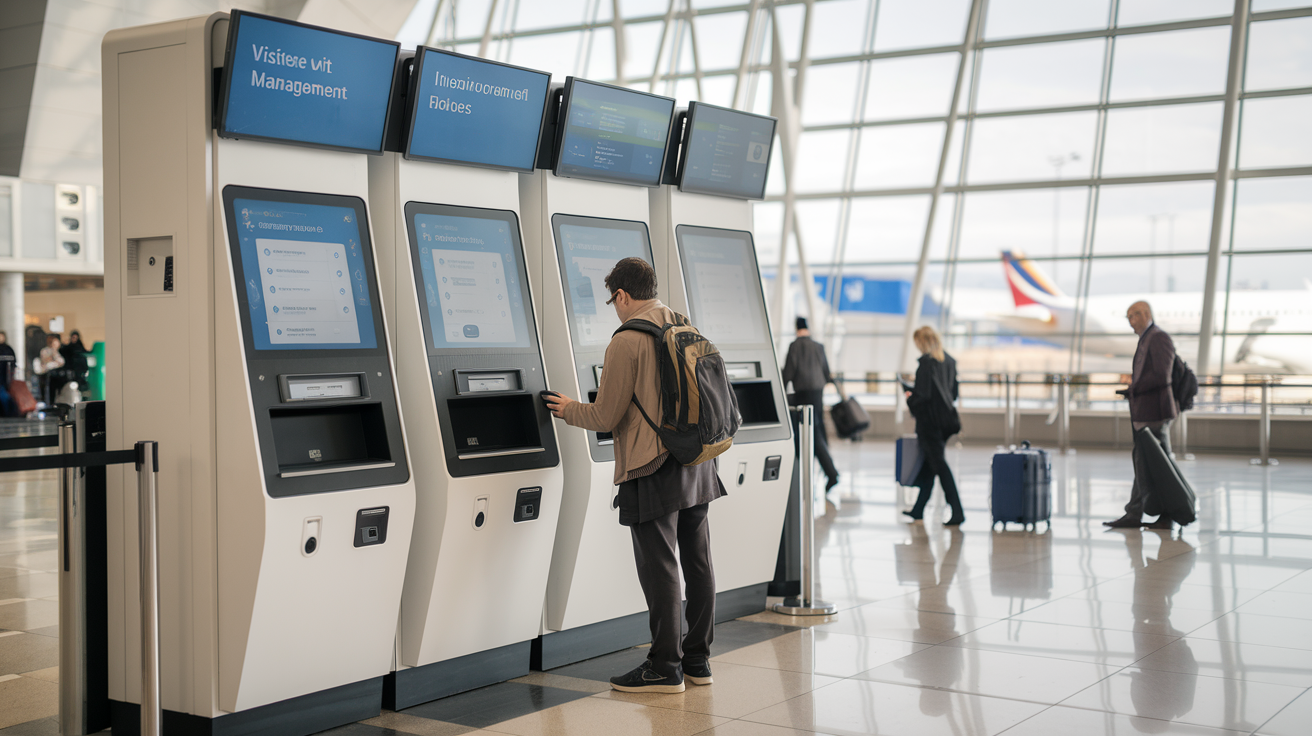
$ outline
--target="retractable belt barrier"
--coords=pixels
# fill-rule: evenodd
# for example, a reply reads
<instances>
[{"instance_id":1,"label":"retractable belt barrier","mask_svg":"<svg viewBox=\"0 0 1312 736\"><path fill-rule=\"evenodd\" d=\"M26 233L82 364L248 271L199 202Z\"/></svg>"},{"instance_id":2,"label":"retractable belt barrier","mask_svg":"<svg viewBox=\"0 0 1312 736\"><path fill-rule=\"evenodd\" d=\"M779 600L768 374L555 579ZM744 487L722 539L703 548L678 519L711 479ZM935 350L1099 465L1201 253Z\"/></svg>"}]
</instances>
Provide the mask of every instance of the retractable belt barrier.
<instances>
[{"instance_id":1,"label":"retractable belt barrier","mask_svg":"<svg viewBox=\"0 0 1312 736\"><path fill-rule=\"evenodd\" d=\"M814 498L813 494L815 417L813 406L805 404L790 408L790 412L800 414L800 425L798 431L800 456L798 460L801 464L799 503L801 566L800 590L797 598L790 598L773 606L774 612L794 616L825 615L833 616L838 611L832 603L815 598L814 571L816 564L816 551L814 545Z\"/></svg>"},{"instance_id":2,"label":"retractable belt barrier","mask_svg":"<svg viewBox=\"0 0 1312 736\"><path fill-rule=\"evenodd\" d=\"M158 473L158 446L156 441L138 441L132 450L89 452L75 452L75 423L63 422L57 434L0 439L0 451L60 447L60 454L0 458L0 473L53 469L61 470L61 501L59 505L60 567L60 727L62 736L87 734L87 616L85 596L86 490L85 477L74 470L134 463L138 472L139 548L141 566L142 683L141 736L156 736L160 733L159 632L156 514L156 481Z\"/></svg>"}]
</instances>

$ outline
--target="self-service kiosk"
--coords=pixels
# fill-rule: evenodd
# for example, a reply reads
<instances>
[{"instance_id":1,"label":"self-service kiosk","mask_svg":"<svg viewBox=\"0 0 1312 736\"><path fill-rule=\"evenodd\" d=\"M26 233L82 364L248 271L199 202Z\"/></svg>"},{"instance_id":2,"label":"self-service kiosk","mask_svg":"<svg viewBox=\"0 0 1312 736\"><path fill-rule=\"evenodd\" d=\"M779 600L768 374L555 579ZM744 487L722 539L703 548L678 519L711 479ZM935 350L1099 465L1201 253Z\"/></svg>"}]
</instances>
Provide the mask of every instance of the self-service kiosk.
<instances>
[{"instance_id":1,"label":"self-service kiosk","mask_svg":"<svg viewBox=\"0 0 1312 736\"><path fill-rule=\"evenodd\" d=\"M384 704L394 710L529 673L530 643L539 633L564 478L550 415L538 394L547 387L519 217L518 172L533 171L550 75L425 47L398 65L398 83L407 90L394 152L369 160L371 200L374 204L384 299L392 315L394 347L418 499L397 637L396 671L387 681Z\"/></svg>"},{"instance_id":2,"label":"self-service kiosk","mask_svg":"<svg viewBox=\"0 0 1312 736\"><path fill-rule=\"evenodd\" d=\"M569 77L562 89L553 90L537 171L519 180L530 277L541 304L544 355L550 387L583 402L595 398L611 333L621 325L608 301L604 278L619 259L632 256L651 260L648 189L659 184L674 107L674 100ZM558 431L565 484L546 594L542 636L534 644L534 666L544 670L620 649L650 640L645 600L636 576L629 530L618 523L612 437L562 425Z\"/></svg>"},{"instance_id":3,"label":"self-service kiosk","mask_svg":"<svg viewBox=\"0 0 1312 736\"><path fill-rule=\"evenodd\" d=\"M308 734L377 714L389 670L414 515L415 497L378 283L370 222L367 155L381 153L397 44L236 11L110 32L103 42L108 447L123 448L142 438L159 441L158 519L160 663L165 732ZM135 484L130 468L108 469L109 682L114 733L136 733L141 657Z\"/></svg>"},{"instance_id":4,"label":"self-service kiosk","mask_svg":"<svg viewBox=\"0 0 1312 736\"><path fill-rule=\"evenodd\" d=\"M652 238L656 267L670 307L686 314L701 333L716 345L725 361L743 421L731 448L720 456L719 473L729 494L709 507L719 607L748 613L762 608L768 582L774 577L779 539L786 511L794 454L787 404L773 344L752 234L752 206L749 200L763 197L776 121L771 118L694 102L677 116L675 132L680 157L666 159L667 186L651 190Z\"/></svg>"}]
</instances>

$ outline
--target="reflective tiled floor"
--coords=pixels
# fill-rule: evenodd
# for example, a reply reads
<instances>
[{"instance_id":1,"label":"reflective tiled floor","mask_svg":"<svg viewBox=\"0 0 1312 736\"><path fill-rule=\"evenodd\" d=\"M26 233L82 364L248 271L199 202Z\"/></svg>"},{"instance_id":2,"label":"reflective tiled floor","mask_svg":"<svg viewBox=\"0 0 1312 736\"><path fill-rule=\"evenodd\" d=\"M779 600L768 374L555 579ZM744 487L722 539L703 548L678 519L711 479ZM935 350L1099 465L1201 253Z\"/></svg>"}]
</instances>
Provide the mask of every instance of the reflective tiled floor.
<instances>
[{"instance_id":1,"label":"reflective tiled floor","mask_svg":"<svg viewBox=\"0 0 1312 736\"><path fill-rule=\"evenodd\" d=\"M961 530L903 522L895 504L890 443L836 446L836 460L845 473L818 522L820 595L841 608L833 617L795 618L764 612L717 626L713 663L715 684L670 696L611 692L605 680L640 663L646 650L633 649L456 696L330 731L345 736L400 734L697 734L785 736L792 734L986 734L1074 736L1139 733L1312 735L1312 460L1287 460L1277 467L1251 466L1246 458L1212 456L1181 464L1199 494L1200 520L1182 532L1106 531L1099 522L1118 516L1131 482L1128 452L1087 451L1054 459L1054 524L1038 533L988 529L989 447L950 450L969 518ZM54 734L53 721L22 722L54 714L53 482L36 475L0 481L0 629L0 659L0 726L24 723L0 734ZM926 517L947 517L938 498Z\"/></svg>"}]
</instances>

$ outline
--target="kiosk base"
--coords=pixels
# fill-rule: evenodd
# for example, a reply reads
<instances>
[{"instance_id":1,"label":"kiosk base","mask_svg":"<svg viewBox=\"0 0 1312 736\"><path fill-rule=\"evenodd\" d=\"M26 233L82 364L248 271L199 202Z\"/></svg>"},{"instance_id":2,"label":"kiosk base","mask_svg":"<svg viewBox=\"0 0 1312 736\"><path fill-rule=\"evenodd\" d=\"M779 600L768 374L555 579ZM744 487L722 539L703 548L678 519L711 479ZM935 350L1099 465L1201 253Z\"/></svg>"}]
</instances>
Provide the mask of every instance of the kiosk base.
<instances>
[{"instance_id":1,"label":"kiosk base","mask_svg":"<svg viewBox=\"0 0 1312 736\"><path fill-rule=\"evenodd\" d=\"M160 731L166 736L244 736L248 734L278 734L288 736L304 736L380 715L384 677L378 677L214 718L164 710ZM115 736L137 736L140 732L140 705L110 700L111 730Z\"/></svg>"},{"instance_id":2,"label":"kiosk base","mask_svg":"<svg viewBox=\"0 0 1312 736\"><path fill-rule=\"evenodd\" d=\"M562 631L550 632L540 636L532 642L531 669L544 671L593 658L650 642L649 614L643 612ZM716 624L722 623L766 610L767 583L761 583L716 594Z\"/></svg>"},{"instance_id":3,"label":"kiosk base","mask_svg":"<svg viewBox=\"0 0 1312 736\"><path fill-rule=\"evenodd\" d=\"M452 695L527 675L530 670L530 641L525 641L490 650L394 672L386 676L382 700L384 707L396 711Z\"/></svg>"}]
</instances>

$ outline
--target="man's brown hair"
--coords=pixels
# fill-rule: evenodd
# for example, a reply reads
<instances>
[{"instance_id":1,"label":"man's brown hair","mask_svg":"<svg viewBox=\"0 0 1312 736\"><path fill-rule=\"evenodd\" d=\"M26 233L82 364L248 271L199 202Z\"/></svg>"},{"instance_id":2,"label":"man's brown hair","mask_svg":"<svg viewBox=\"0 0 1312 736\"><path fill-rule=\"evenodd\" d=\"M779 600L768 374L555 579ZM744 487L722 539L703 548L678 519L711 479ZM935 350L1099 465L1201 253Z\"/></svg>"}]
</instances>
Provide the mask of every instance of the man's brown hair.
<instances>
[{"instance_id":1,"label":"man's brown hair","mask_svg":"<svg viewBox=\"0 0 1312 736\"><path fill-rule=\"evenodd\" d=\"M653 267L645 260L635 257L628 257L619 261L605 278L604 283L611 296L610 304L614 299L616 292L623 289L631 298L638 301L644 301L657 298L657 278Z\"/></svg>"}]
</instances>

